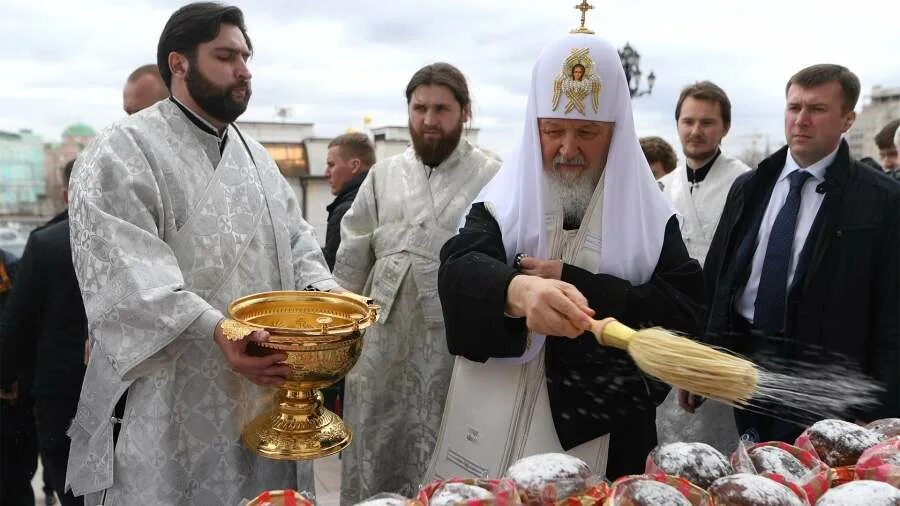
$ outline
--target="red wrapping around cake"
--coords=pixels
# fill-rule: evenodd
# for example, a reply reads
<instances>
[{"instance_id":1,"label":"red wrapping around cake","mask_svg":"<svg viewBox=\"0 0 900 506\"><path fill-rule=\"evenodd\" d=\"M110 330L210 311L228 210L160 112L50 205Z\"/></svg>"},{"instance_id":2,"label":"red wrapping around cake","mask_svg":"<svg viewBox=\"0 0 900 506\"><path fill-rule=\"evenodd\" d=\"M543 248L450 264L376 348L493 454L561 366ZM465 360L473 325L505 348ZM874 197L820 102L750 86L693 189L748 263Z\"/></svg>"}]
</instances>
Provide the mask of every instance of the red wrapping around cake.
<instances>
[{"instance_id":1,"label":"red wrapping around cake","mask_svg":"<svg viewBox=\"0 0 900 506\"><path fill-rule=\"evenodd\" d=\"M879 443L863 452L855 468L856 473L860 479L880 481L885 482L900 489L900 435Z\"/></svg>"},{"instance_id":2,"label":"red wrapping around cake","mask_svg":"<svg viewBox=\"0 0 900 506\"><path fill-rule=\"evenodd\" d=\"M571 498L575 498L575 505L582 504L577 501L585 495L595 485L587 485L588 489L582 486L576 488L573 484L578 480L562 480L560 481L547 483L539 490L528 488L519 488L518 491L522 504L533 506L551 506L559 504L567 504L565 501ZM597 492L603 492L603 485L598 485ZM588 504L591 504L592 500L588 499Z\"/></svg>"},{"instance_id":3,"label":"red wrapping around cake","mask_svg":"<svg viewBox=\"0 0 900 506\"><path fill-rule=\"evenodd\" d=\"M814 500L811 500L805 489L778 474L769 472L762 472L760 475L783 485L787 487L799 497L803 502L810 504L814 504Z\"/></svg>"},{"instance_id":4,"label":"red wrapping around cake","mask_svg":"<svg viewBox=\"0 0 900 506\"><path fill-rule=\"evenodd\" d=\"M830 468L830 487L833 488L843 484L857 479L855 466L842 466ZM821 460L815 447L812 443L806 430L795 441L796 446L809 452Z\"/></svg>"},{"instance_id":5,"label":"red wrapping around cake","mask_svg":"<svg viewBox=\"0 0 900 506\"><path fill-rule=\"evenodd\" d=\"M815 452L779 441L756 443L748 447L741 443L731 456L730 461L736 472L748 473L761 475L780 483L784 484L796 492L798 488L804 493L801 497L810 504L814 504L831 486L831 469L816 456ZM750 460L749 453L761 447L775 447L787 452L799 460L810 472L801 480L795 480L771 471L758 471Z\"/></svg>"},{"instance_id":6,"label":"red wrapping around cake","mask_svg":"<svg viewBox=\"0 0 900 506\"><path fill-rule=\"evenodd\" d=\"M667 475L656 464L654 460L654 456L656 449L655 447L648 455L645 462L645 475L632 475L635 476L665 475ZM629 477L625 476L616 481L617 482L627 477Z\"/></svg>"},{"instance_id":7,"label":"red wrapping around cake","mask_svg":"<svg viewBox=\"0 0 900 506\"><path fill-rule=\"evenodd\" d=\"M445 484L450 483L460 483L480 487L490 492L494 496L494 500L469 500L462 504L466 506L505 506L522 504L514 482L509 479L491 479L487 480L477 479L470 479L452 478L448 480L441 480L435 481L423 486L419 491L416 499L424 506L429 506L431 497Z\"/></svg>"},{"instance_id":8,"label":"red wrapping around cake","mask_svg":"<svg viewBox=\"0 0 900 506\"><path fill-rule=\"evenodd\" d=\"M609 484L605 481L601 481L596 484L591 486L585 491L578 495L557 501L555 506L601 506L610 494L611 489Z\"/></svg>"},{"instance_id":9,"label":"red wrapping around cake","mask_svg":"<svg viewBox=\"0 0 900 506\"><path fill-rule=\"evenodd\" d=\"M830 474L831 488L834 488L844 484L858 479L855 468L855 466L840 466L842 467L830 468Z\"/></svg>"},{"instance_id":10,"label":"red wrapping around cake","mask_svg":"<svg viewBox=\"0 0 900 506\"><path fill-rule=\"evenodd\" d=\"M282 490L265 491L253 499L248 502L246 506L314 506L314 503L299 493L293 490L286 489Z\"/></svg>"},{"instance_id":11,"label":"red wrapping around cake","mask_svg":"<svg viewBox=\"0 0 900 506\"><path fill-rule=\"evenodd\" d=\"M638 481L652 480L669 485L675 489L690 502L692 506L711 506L713 503L708 493L704 490L685 479L680 477L661 473L647 473L649 474L623 476L613 482L612 487L606 506L616 506L622 499L622 491L626 489L626 485Z\"/></svg>"}]
</instances>

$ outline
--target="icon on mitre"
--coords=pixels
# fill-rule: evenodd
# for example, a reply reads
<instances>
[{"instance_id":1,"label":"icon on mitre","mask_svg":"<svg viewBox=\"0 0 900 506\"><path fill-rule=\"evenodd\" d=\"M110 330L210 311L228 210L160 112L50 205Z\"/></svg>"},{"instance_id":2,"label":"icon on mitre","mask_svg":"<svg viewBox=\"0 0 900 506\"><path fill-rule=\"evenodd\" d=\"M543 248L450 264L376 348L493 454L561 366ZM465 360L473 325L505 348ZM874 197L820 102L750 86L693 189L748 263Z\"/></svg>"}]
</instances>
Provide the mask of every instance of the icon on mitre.
<instances>
[{"instance_id":1,"label":"icon on mitre","mask_svg":"<svg viewBox=\"0 0 900 506\"><path fill-rule=\"evenodd\" d=\"M585 101L590 95L592 108L596 114L599 110L600 94L602 85L599 77L594 70L595 65L589 53L589 48L573 48L570 55L563 63L561 71L554 80L553 87L553 93L552 110L556 111L559 105L560 98L564 93L568 100L564 110L565 115L575 110L585 116Z\"/></svg>"}]
</instances>

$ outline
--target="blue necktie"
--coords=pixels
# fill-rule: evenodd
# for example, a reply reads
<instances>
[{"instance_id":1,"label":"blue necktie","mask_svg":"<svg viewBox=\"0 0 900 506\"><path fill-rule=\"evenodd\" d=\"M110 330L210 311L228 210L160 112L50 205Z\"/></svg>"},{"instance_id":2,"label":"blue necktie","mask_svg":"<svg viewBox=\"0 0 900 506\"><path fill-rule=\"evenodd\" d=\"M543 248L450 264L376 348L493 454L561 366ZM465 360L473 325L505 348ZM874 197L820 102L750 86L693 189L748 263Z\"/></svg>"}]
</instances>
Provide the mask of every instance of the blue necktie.
<instances>
[{"instance_id":1,"label":"blue necktie","mask_svg":"<svg viewBox=\"0 0 900 506\"><path fill-rule=\"evenodd\" d=\"M801 201L801 192L804 183L811 173L801 170L796 170L788 176L790 189L784 204L777 216L771 230L762 269L755 303L754 320L754 327L767 333L773 335L783 330L784 326L788 276L797 219Z\"/></svg>"}]
</instances>

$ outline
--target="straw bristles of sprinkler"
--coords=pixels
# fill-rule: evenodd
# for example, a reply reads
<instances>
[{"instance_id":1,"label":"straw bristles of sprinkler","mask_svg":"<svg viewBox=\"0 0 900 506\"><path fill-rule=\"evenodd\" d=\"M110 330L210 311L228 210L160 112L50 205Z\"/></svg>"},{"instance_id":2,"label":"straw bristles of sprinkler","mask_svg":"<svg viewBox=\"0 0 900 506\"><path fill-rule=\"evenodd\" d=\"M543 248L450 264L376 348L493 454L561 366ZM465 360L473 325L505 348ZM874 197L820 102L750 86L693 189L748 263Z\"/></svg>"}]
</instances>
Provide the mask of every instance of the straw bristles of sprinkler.
<instances>
[{"instance_id":1,"label":"straw bristles of sprinkler","mask_svg":"<svg viewBox=\"0 0 900 506\"><path fill-rule=\"evenodd\" d=\"M759 374L754 363L717 348L702 344L659 328L649 328L637 331L635 335L629 339L627 351L640 369L646 373L668 384L717 401L734 406L741 407L748 405L757 390Z\"/></svg>"}]
</instances>

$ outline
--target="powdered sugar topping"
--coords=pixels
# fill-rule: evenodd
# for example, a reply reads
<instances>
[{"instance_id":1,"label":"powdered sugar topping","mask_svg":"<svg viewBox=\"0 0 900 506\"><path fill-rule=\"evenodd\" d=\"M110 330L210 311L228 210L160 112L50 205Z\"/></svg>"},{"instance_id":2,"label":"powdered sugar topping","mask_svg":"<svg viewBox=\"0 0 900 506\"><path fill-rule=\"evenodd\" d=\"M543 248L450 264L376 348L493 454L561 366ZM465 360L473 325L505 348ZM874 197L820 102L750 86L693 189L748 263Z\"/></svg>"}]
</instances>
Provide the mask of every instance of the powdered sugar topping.
<instances>
[{"instance_id":1,"label":"powdered sugar topping","mask_svg":"<svg viewBox=\"0 0 900 506\"><path fill-rule=\"evenodd\" d=\"M635 480L622 485L622 489L615 497L626 497L630 498L635 506L691 506L691 503L676 489L670 485L653 480L647 479Z\"/></svg>"},{"instance_id":2,"label":"powdered sugar topping","mask_svg":"<svg viewBox=\"0 0 900 506\"><path fill-rule=\"evenodd\" d=\"M703 443L691 443L677 442L660 446L656 449L653 460L657 467L665 473L682 477L703 488L707 488L714 481L733 472L732 468L723 455L710 445Z\"/></svg>"},{"instance_id":3,"label":"powdered sugar topping","mask_svg":"<svg viewBox=\"0 0 900 506\"><path fill-rule=\"evenodd\" d=\"M710 487L709 491L717 501L740 499L743 503L758 506L803 506L802 500L787 487L768 478L745 473L741 473L720 478Z\"/></svg>"},{"instance_id":4,"label":"powdered sugar topping","mask_svg":"<svg viewBox=\"0 0 900 506\"><path fill-rule=\"evenodd\" d=\"M801 463L800 460L788 452L780 448L772 446L761 446L750 453L752 461L758 472L767 471L778 474L791 481L796 482L803 481L810 470Z\"/></svg>"},{"instance_id":5,"label":"powdered sugar topping","mask_svg":"<svg viewBox=\"0 0 900 506\"><path fill-rule=\"evenodd\" d=\"M471 500L494 500L494 495L483 488L476 486L463 483L453 482L442 485L429 501L430 506L451 506L461 504L465 504Z\"/></svg>"},{"instance_id":6,"label":"powdered sugar topping","mask_svg":"<svg viewBox=\"0 0 900 506\"><path fill-rule=\"evenodd\" d=\"M403 496L393 493L381 492L355 505L356 506L404 506L410 502L410 500Z\"/></svg>"},{"instance_id":7,"label":"powdered sugar topping","mask_svg":"<svg viewBox=\"0 0 900 506\"><path fill-rule=\"evenodd\" d=\"M871 423L865 427L875 432L891 437L900 435L900 418L886 418L871 422Z\"/></svg>"},{"instance_id":8,"label":"powdered sugar topping","mask_svg":"<svg viewBox=\"0 0 900 506\"><path fill-rule=\"evenodd\" d=\"M357 504L354 506L405 506L409 501L405 499L396 498L392 497L384 497L367 500Z\"/></svg>"},{"instance_id":9,"label":"powdered sugar topping","mask_svg":"<svg viewBox=\"0 0 900 506\"><path fill-rule=\"evenodd\" d=\"M575 457L569 455L556 453L534 455L522 458L511 465L506 474L515 482L518 488L528 490L539 495L547 484L554 484L558 490L558 497L563 498L578 492L586 488L586 479L592 474L586 463Z\"/></svg>"},{"instance_id":10,"label":"powdered sugar topping","mask_svg":"<svg viewBox=\"0 0 900 506\"><path fill-rule=\"evenodd\" d=\"M886 436L849 422L833 419L826 419L813 424L808 430L809 436L821 458L830 465L852 465L862 452L887 438Z\"/></svg>"},{"instance_id":11,"label":"powdered sugar topping","mask_svg":"<svg viewBox=\"0 0 900 506\"><path fill-rule=\"evenodd\" d=\"M830 490L823 495L816 504L816 506L895 506L900 505L900 490L886 483L868 480L859 480L850 482Z\"/></svg>"}]
</instances>

